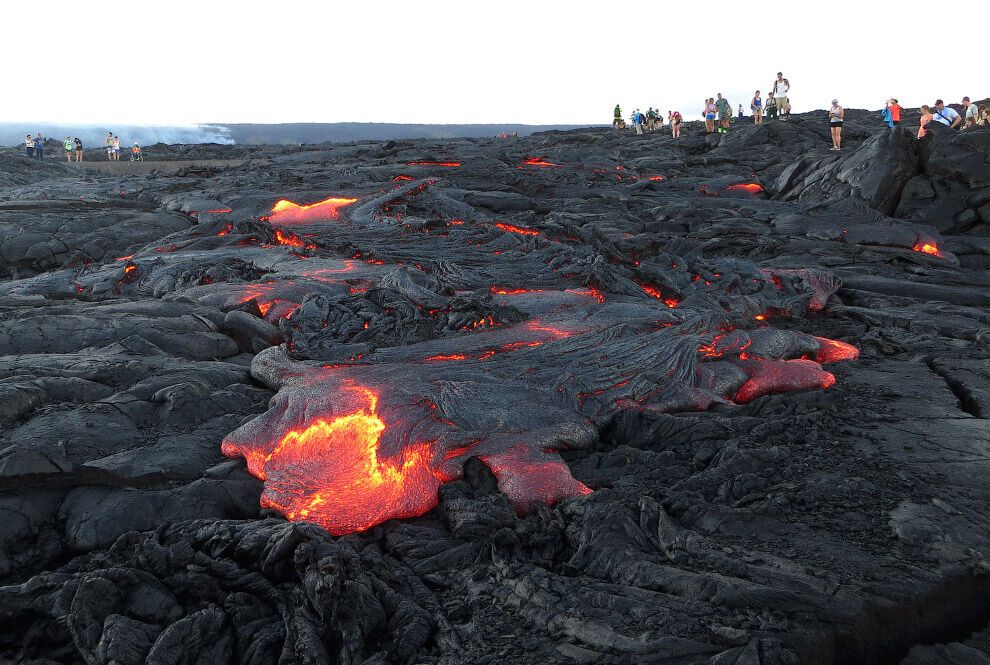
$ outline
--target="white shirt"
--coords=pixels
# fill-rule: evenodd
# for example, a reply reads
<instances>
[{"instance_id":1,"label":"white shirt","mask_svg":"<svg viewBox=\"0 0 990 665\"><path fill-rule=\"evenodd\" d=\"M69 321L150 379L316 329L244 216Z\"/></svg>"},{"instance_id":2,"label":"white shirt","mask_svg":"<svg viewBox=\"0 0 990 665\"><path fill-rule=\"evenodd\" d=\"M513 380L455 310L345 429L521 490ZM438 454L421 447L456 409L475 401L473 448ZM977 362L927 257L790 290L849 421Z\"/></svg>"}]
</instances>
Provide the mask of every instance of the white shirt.
<instances>
[{"instance_id":1,"label":"white shirt","mask_svg":"<svg viewBox=\"0 0 990 665\"><path fill-rule=\"evenodd\" d=\"M777 80L774 84L774 93L776 97L786 96L789 91L789 83L785 80Z\"/></svg>"},{"instance_id":2,"label":"white shirt","mask_svg":"<svg viewBox=\"0 0 990 665\"><path fill-rule=\"evenodd\" d=\"M954 121L959 118L959 114L955 110L947 106L940 111L933 109L933 118L935 121L947 126L951 126Z\"/></svg>"},{"instance_id":3,"label":"white shirt","mask_svg":"<svg viewBox=\"0 0 990 665\"><path fill-rule=\"evenodd\" d=\"M970 104L966 110L965 117L967 121L971 119L975 121L978 117L979 112L976 104Z\"/></svg>"}]
</instances>

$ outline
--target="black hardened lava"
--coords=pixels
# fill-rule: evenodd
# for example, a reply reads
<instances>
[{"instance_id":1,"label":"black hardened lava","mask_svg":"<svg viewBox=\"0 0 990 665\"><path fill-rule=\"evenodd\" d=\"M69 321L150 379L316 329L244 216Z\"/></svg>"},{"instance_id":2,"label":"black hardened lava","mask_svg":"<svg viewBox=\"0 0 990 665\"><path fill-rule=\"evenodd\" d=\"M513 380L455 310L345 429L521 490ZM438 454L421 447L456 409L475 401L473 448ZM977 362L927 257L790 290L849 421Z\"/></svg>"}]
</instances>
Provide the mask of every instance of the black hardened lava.
<instances>
[{"instance_id":1,"label":"black hardened lava","mask_svg":"<svg viewBox=\"0 0 990 665\"><path fill-rule=\"evenodd\" d=\"M0 646L0 663L703 663L707 664L970 663L990 655L989 552L990 341L990 129L939 131L920 142L906 129L886 130L871 112L848 112L843 153L831 153L823 118L811 114L707 137L689 123L682 137L591 129L514 138L257 148L245 162L235 147L185 146L169 149L185 163L121 175L29 160L0 150L0 260L8 276L0 292Z\"/></svg>"}]
</instances>

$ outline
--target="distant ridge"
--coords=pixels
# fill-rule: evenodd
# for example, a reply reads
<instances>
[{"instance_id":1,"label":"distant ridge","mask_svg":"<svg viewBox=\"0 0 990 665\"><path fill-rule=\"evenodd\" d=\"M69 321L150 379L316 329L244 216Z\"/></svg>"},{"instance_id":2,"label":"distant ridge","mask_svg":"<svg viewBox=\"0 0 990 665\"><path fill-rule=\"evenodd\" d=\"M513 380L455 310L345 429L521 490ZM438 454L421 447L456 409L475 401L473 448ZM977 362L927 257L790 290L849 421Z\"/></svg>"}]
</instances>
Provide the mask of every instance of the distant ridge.
<instances>
[{"instance_id":1,"label":"distant ridge","mask_svg":"<svg viewBox=\"0 0 990 665\"><path fill-rule=\"evenodd\" d=\"M213 129L232 139L235 143L251 145L314 144L329 142L347 142L363 140L425 139L471 138L496 136L517 132L522 136L549 130L567 130L579 128L586 125L469 124L419 124L342 122L338 123L239 124L204 125L204 129Z\"/></svg>"},{"instance_id":2,"label":"distant ridge","mask_svg":"<svg viewBox=\"0 0 990 665\"><path fill-rule=\"evenodd\" d=\"M16 146L22 143L26 134L34 135L40 131L48 138L60 141L66 136L80 137L87 149L102 148L107 131L114 131L126 146L136 142L143 146L160 143L173 144L191 144L208 143L252 145L292 145L347 142L366 140L476 138L518 133L522 136L549 130L567 130L585 127L580 125L470 124L419 124L346 122L334 123L238 124L214 123L188 126L71 124L50 122L17 123L0 123L0 145Z\"/></svg>"}]
</instances>

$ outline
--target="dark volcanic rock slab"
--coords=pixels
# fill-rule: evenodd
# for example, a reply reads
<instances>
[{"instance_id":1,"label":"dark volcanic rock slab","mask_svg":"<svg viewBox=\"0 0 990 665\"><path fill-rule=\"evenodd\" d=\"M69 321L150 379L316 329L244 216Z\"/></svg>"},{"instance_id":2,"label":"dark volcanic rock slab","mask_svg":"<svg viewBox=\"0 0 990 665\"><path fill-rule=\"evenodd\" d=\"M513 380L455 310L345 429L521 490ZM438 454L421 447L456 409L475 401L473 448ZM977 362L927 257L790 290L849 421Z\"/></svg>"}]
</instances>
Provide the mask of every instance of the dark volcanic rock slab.
<instances>
[{"instance_id":1,"label":"dark volcanic rock slab","mask_svg":"<svg viewBox=\"0 0 990 665\"><path fill-rule=\"evenodd\" d=\"M887 131L873 113L849 111L841 157L830 153L825 120L812 114L707 137L689 123L682 138L601 130L552 132L523 139L416 141L252 150L250 163L85 174L0 151L0 260L10 278L0 285L0 628L0 660L29 663L243 662L442 663L985 663L990 612L989 427L990 350L987 129L933 132L919 143L907 129ZM240 148L156 147L164 157L222 160L244 157Z\"/></svg>"}]
</instances>

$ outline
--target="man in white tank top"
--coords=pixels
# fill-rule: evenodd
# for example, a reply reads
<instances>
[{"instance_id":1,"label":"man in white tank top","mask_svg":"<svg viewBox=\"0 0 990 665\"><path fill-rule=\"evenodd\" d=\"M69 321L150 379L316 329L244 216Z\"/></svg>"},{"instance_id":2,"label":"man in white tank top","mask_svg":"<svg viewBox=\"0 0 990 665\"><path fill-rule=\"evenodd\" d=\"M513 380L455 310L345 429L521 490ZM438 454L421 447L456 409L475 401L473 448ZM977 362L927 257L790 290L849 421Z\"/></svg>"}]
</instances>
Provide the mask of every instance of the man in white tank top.
<instances>
[{"instance_id":1,"label":"man in white tank top","mask_svg":"<svg viewBox=\"0 0 990 665\"><path fill-rule=\"evenodd\" d=\"M781 119L786 120L790 113L791 106L789 100L789 91L790 85L788 79L784 78L782 72L777 72L777 78L774 82L773 87L774 98L776 99L778 108L781 115Z\"/></svg>"}]
</instances>

